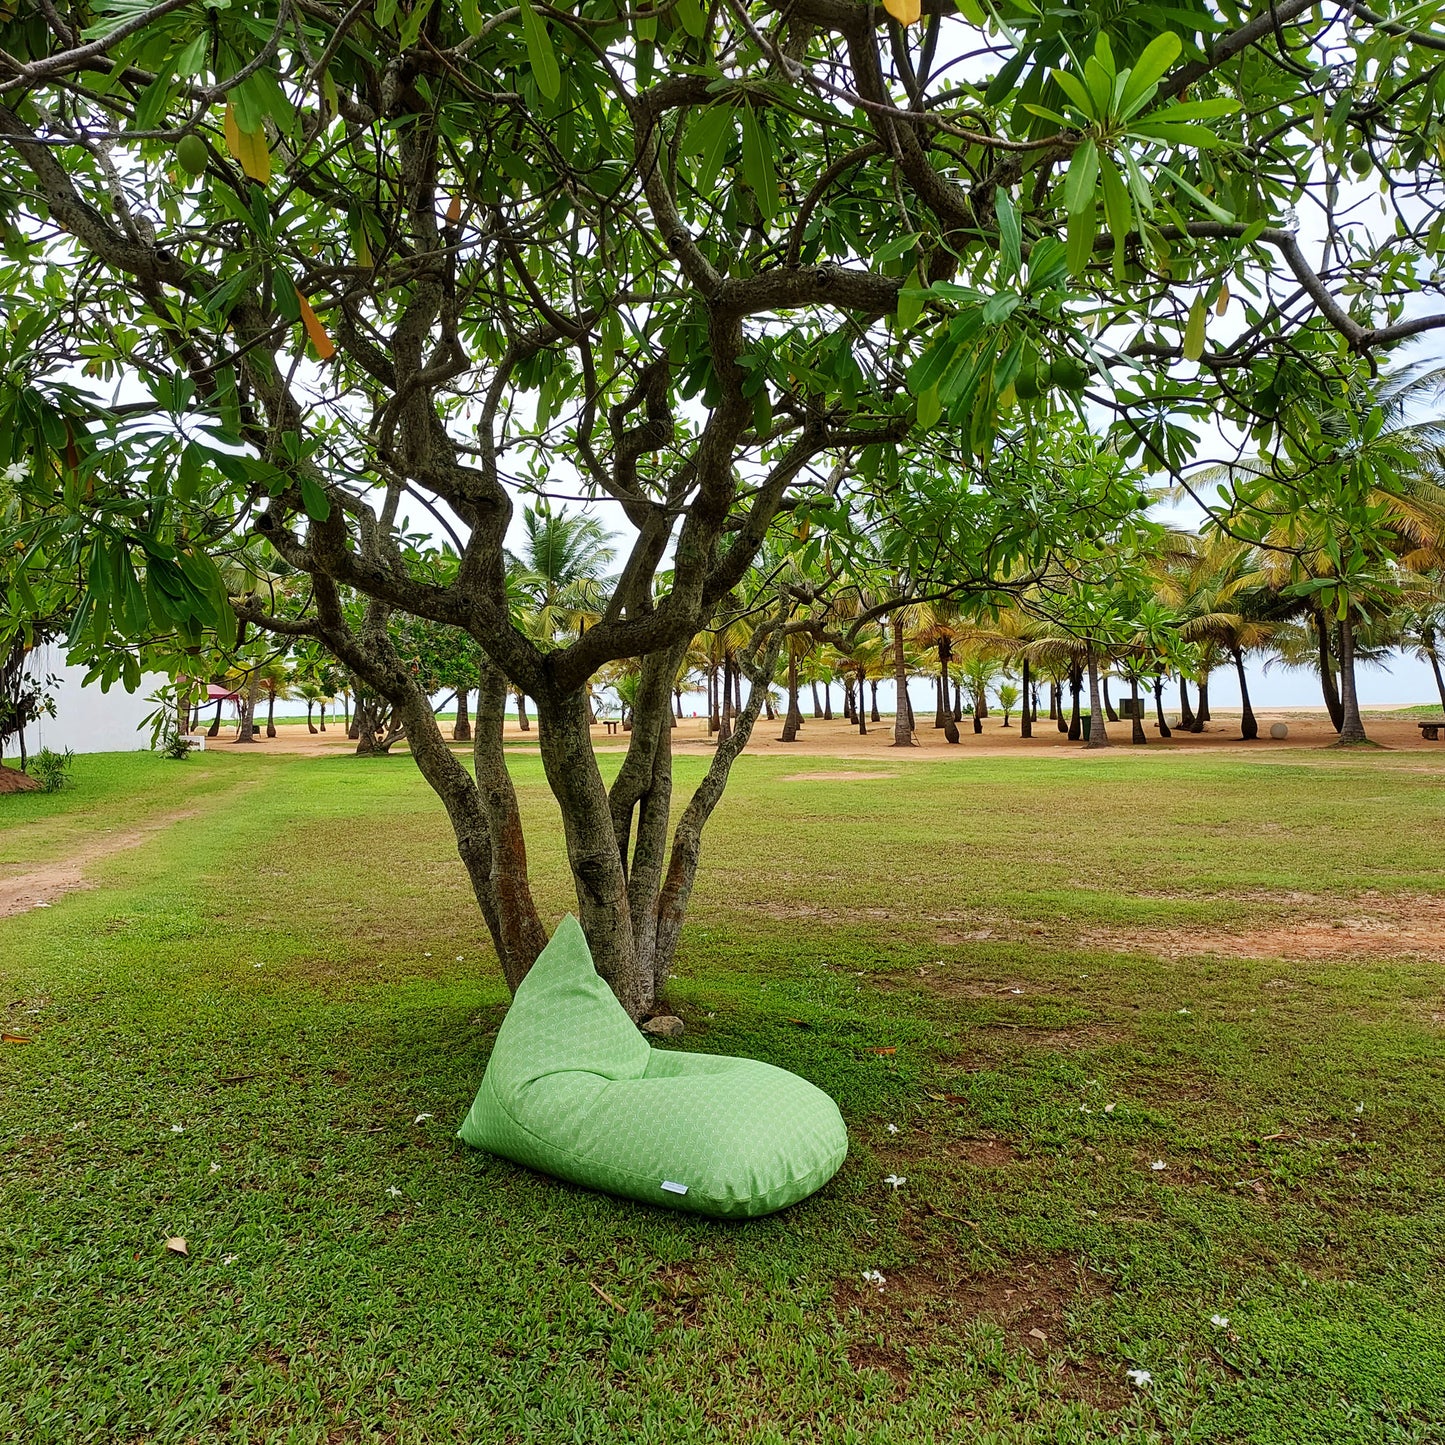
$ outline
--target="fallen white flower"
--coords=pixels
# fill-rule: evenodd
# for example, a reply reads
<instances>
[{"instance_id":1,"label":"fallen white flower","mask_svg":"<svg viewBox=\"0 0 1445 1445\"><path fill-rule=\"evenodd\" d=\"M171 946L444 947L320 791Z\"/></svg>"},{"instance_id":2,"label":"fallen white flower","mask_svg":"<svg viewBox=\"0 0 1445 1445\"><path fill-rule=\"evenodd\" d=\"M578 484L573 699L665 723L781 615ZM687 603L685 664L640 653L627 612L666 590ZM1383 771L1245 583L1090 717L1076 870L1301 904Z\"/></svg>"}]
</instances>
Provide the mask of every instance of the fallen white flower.
<instances>
[{"instance_id":1,"label":"fallen white flower","mask_svg":"<svg viewBox=\"0 0 1445 1445\"><path fill-rule=\"evenodd\" d=\"M261 962L257 962L252 965L253 969L260 969L265 965Z\"/></svg>"},{"instance_id":2,"label":"fallen white flower","mask_svg":"<svg viewBox=\"0 0 1445 1445\"><path fill-rule=\"evenodd\" d=\"M433 956L432 952L428 951L424 953L424 957L429 958Z\"/></svg>"},{"instance_id":3,"label":"fallen white flower","mask_svg":"<svg viewBox=\"0 0 1445 1445\"><path fill-rule=\"evenodd\" d=\"M209 1167L209 1173L219 1172L221 1169L221 1164L217 1162L212 1162Z\"/></svg>"},{"instance_id":4,"label":"fallen white flower","mask_svg":"<svg viewBox=\"0 0 1445 1445\"><path fill-rule=\"evenodd\" d=\"M415 1124L419 1124L426 1120L433 1118L434 1114L429 1112L425 1112L417 1115L414 1121Z\"/></svg>"},{"instance_id":5,"label":"fallen white flower","mask_svg":"<svg viewBox=\"0 0 1445 1445\"><path fill-rule=\"evenodd\" d=\"M1222 1329L1229 1325L1229 1318L1216 1313L1210 1317L1210 1322L1214 1327Z\"/></svg>"},{"instance_id":6,"label":"fallen white flower","mask_svg":"<svg viewBox=\"0 0 1445 1445\"><path fill-rule=\"evenodd\" d=\"M1016 988L1009 991L1013 995L1022 995L1024 991L1021 989Z\"/></svg>"},{"instance_id":7,"label":"fallen white flower","mask_svg":"<svg viewBox=\"0 0 1445 1445\"><path fill-rule=\"evenodd\" d=\"M1092 1114L1092 1110L1086 1106L1080 1104L1079 1108L1079 1112L1086 1114Z\"/></svg>"},{"instance_id":8,"label":"fallen white flower","mask_svg":"<svg viewBox=\"0 0 1445 1445\"><path fill-rule=\"evenodd\" d=\"M184 1132L184 1126L179 1124L173 1124L170 1131L174 1134L179 1134Z\"/></svg>"},{"instance_id":9,"label":"fallen white flower","mask_svg":"<svg viewBox=\"0 0 1445 1445\"><path fill-rule=\"evenodd\" d=\"M1161 1160L1157 1160L1150 1164L1151 1171L1161 1171L1166 1169L1166 1163Z\"/></svg>"},{"instance_id":10,"label":"fallen white flower","mask_svg":"<svg viewBox=\"0 0 1445 1445\"><path fill-rule=\"evenodd\" d=\"M236 1262L239 1256L232 1254L223 1257L222 1262L222 1266L229 1266Z\"/></svg>"},{"instance_id":11,"label":"fallen white flower","mask_svg":"<svg viewBox=\"0 0 1445 1445\"><path fill-rule=\"evenodd\" d=\"M862 1272L862 1277L865 1282L876 1286L881 1293L886 1282L885 1277L881 1272L871 1269L867 1269Z\"/></svg>"},{"instance_id":12,"label":"fallen white flower","mask_svg":"<svg viewBox=\"0 0 1445 1445\"><path fill-rule=\"evenodd\" d=\"M1176 1011L1178 1015L1189 1015L1192 1011L1188 1008L1181 1008Z\"/></svg>"},{"instance_id":13,"label":"fallen white flower","mask_svg":"<svg viewBox=\"0 0 1445 1445\"><path fill-rule=\"evenodd\" d=\"M1142 1388L1148 1386L1152 1381L1152 1375L1149 1371L1141 1369L1131 1369L1126 1372L1126 1376L1133 1385Z\"/></svg>"},{"instance_id":14,"label":"fallen white flower","mask_svg":"<svg viewBox=\"0 0 1445 1445\"><path fill-rule=\"evenodd\" d=\"M1365 1110L1365 1105L1364 1101L1360 1101L1356 1104L1354 1112L1357 1116L1362 1115Z\"/></svg>"},{"instance_id":15,"label":"fallen white flower","mask_svg":"<svg viewBox=\"0 0 1445 1445\"><path fill-rule=\"evenodd\" d=\"M464 961L464 955L456 955L456 961L460 962Z\"/></svg>"},{"instance_id":16,"label":"fallen white flower","mask_svg":"<svg viewBox=\"0 0 1445 1445\"><path fill-rule=\"evenodd\" d=\"M387 1192L388 1195L394 1197L401 1197L402 1192L399 1188L393 1185L388 1187Z\"/></svg>"},{"instance_id":17,"label":"fallen white flower","mask_svg":"<svg viewBox=\"0 0 1445 1445\"><path fill-rule=\"evenodd\" d=\"M890 1174L885 1177L884 1182L892 1186L895 1191L906 1183L906 1176L900 1176L896 1174Z\"/></svg>"},{"instance_id":18,"label":"fallen white flower","mask_svg":"<svg viewBox=\"0 0 1445 1445\"><path fill-rule=\"evenodd\" d=\"M897 1124L890 1123L886 1125L887 1132L891 1135L896 1135L899 1131Z\"/></svg>"},{"instance_id":19,"label":"fallen white flower","mask_svg":"<svg viewBox=\"0 0 1445 1445\"><path fill-rule=\"evenodd\" d=\"M1104 1106L1104 1111L1106 1114L1110 1114L1116 1109L1116 1104L1110 1103Z\"/></svg>"}]
</instances>

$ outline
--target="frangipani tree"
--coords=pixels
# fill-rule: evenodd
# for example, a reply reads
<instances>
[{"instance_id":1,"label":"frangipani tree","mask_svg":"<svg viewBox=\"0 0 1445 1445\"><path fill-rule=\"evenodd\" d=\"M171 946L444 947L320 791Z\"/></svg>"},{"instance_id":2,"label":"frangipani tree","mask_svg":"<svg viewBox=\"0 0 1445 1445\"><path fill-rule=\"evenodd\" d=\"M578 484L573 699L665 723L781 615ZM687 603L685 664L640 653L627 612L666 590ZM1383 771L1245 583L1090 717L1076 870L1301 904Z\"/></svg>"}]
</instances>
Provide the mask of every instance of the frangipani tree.
<instances>
[{"instance_id":1,"label":"frangipani tree","mask_svg":"<svg viewBox=\"0 0 1445 1445\"><path fill-rule=\"evenodd\" d=\"M1313 4L1035 7L808 0L762 5L439 5L424 0L18 3L0 21L0 295L4 318L0 427L6 568L23 588L70 592L73 645L121 679L248 626L321 643L403 720L416 762L442 801L509 983L517 983L544 942L499 728L508 687L536 699L542 760L561 809L579 911L599 965L629 1010L646 1009L668 966L700 853L700 831L752 722L747 707L668 845L672 782L665 704L683 657L779 520L838 550L886 524L882 563L914 600L1028 578L1071 540L1115 525L1064 473L1011 483L977 462L1004 448L1026 454L1084 391L1125 409L1151 465L1188 447L1165 409L1236 407L1230 381L1311 336L1326 368L1445 321L1401 310L1429 281L1441 210L1429 73L1438 43L1386 6L1320 26ZM546 646L511 615L505 545L520 492L610 499L627 522L617 581L595 626ZM473 773L452 755L388 631L396 611L465 630L484 653ZM1409 184L1398 236L1344 236L1314 270L1287 217L1359 148L1386 185ZM586 689L599 667L636 658L641 682L627 757L609 785L592 755ZM770 649L827 603L828 579L777 593L748 665L771 677ZM216 563L248 546L304 582L294 608L226 583ZM1209 329L1229 287L1247 336L1210 345ZM457 558L452 569L407 524L421 517Z\"/></svg>"}]
</instances>

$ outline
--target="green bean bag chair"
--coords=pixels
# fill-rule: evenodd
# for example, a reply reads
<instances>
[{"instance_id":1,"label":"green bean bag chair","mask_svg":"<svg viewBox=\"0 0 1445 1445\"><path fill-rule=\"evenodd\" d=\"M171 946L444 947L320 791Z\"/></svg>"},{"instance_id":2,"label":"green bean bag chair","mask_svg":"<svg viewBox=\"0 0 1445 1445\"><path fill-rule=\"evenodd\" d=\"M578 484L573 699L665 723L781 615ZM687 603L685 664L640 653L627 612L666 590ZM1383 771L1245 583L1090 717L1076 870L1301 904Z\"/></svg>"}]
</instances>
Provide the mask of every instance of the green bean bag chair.
<instances>
[{"instance_id":1,"label":"green bean bag chair","mask_svg":"<svg viewBox=\"0 0 1445 1445\"><path fill-rule=\"evenodd\" d=\"M846 1128L831 1097L794 1074L755 1060L653 1049L595 971L584 933L569 914L519 987L497 1037L479 1092L458 1134L464 1142L510 1160L584 1186L679 1209L726 1217L753 1217L781 1209L812 1194L839 1169L847 1150Z\"/></svg>"}]
</instances>

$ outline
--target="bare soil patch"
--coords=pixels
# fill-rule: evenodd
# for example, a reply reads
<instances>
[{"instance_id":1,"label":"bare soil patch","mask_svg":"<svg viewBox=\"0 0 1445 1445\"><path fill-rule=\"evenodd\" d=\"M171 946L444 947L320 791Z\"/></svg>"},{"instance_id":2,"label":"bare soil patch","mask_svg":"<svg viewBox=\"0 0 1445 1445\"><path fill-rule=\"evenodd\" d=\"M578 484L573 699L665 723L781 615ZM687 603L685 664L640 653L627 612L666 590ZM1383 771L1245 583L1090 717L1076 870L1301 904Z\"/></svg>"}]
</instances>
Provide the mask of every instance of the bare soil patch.
<instances>
[{"instance_id":1,"label":"bare soil patch","mask_svg":"<svg viewBox=\"0 0 1445 1445\"><path fill-rule=\"evenodd\" d=\"M1007 1167L1015 1163L1018 1157L1018 1152L1015 1146L991 1136L978 1138L954 1140L945 1146L946 1153L976 1167L993 1169Z\"/></svg>"},{"instance_id":2,"label":"bare soil patch","mask_svg":"<svg viewBox=\"0 0 1445 1445\"><path fill-rule=\"evenodd\" d=\"M1128 1396L1127 1389L1100 1360L1071 1348L1067 1312L1079 1302L1102 1293L1102 1281L1067 1256L1027 1261L988 1276L955 1272L947 1264L910 1266L888 1273L881 1289L866 1280L840 1282L834 1297L840 1311L855 1312L868 1336L848 1346L848 1356L855 1369L880 1369L892 1376L901 1390L913 1379L909 1352L928 1349L936 1332L954 1332L965 1321L985 1321L1000 1330L1009 1349L1026 1352L1050 1367L1060 1392L1107 1410L1120 1407Z\"/></svg>"},{"instance_id":3,"label":"bare soil patch","mask_svg":"<svg viewBox=\"0 0 1445 1445\"><path fill-rule=\"evenodd\" d=\"M141 826L123 831L107 831L63 857L25 871L0 878L0 918L16 915L40 906L46 906L66 893L95 885L86 878L86 867L102 859L138 846L178 822L197 816L198 809L184 809L160 816Z\"/></svg>"},{"instance_id":4,"label":"bare soil patch","mask_svg":"<svg viewBox=\"0 0 1445 1445\"><path fill-rule=\"evenodd\" d=\"M40 784L33 778L17 769L0 766L0 795L40 790Z\"/></svg>"}]
</instances>

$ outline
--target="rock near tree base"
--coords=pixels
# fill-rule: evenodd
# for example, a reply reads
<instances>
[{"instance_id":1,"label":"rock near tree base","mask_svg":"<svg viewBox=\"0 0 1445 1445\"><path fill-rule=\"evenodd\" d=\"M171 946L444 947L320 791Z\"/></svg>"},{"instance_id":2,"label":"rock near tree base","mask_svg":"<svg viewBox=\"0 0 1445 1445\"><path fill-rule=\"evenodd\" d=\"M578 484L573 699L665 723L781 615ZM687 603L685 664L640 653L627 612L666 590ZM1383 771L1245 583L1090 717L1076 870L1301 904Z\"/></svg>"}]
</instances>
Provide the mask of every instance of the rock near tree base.
<instances>
[{"instance_id":1,"label":"rock near tree base","mask_svg":"<svg viewBox=\"0 0 1445 1445\"><path fill-rule=\"evenodd\" d=\"M683 1021L676 1016L664 1015L654 1017L644 1022L640 1027L643 1032L654 1037L675 1038L680 1037L684 1034L685 1028Z\"/></svg>"}]
</instances>

